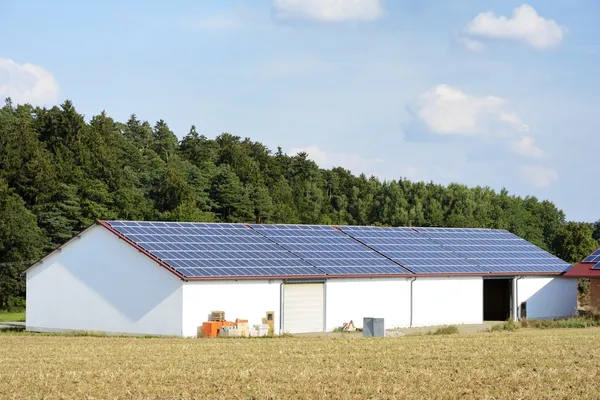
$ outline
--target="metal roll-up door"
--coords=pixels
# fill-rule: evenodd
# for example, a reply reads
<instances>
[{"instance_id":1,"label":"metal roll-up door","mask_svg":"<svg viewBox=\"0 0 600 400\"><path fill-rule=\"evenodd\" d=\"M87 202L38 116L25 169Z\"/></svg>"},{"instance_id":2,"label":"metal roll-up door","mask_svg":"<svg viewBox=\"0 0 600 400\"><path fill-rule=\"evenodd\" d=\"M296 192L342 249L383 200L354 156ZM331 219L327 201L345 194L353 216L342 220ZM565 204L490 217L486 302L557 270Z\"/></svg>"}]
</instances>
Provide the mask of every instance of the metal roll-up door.
<instances>
[{"instance_id":1,"label":"metal roll-up door","mask_svg":"<svg viewBox=\"0 0 600 400\"><path fill-rule=\"evenodd\" d=\"M324 283L303 283L301 284L283 284L283 332L288 333L301 333L324 332Z\"/></svg>"}]
</instances>

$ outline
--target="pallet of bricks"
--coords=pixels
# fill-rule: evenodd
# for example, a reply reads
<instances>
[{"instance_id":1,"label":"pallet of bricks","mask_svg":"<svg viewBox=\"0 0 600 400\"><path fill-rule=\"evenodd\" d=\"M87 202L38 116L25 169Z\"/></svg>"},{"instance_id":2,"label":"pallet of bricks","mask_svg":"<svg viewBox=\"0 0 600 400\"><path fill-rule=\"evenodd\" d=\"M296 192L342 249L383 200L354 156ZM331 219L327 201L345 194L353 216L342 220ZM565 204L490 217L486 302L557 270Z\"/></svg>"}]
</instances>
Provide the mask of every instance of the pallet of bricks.
<instances>
[{"instance_id":1,"label":"pallet of bricks","mask_svg":"<svg viewBox=\"0 0 600 400\"><path fill-rule=\"evenodd\" d=\"M220 331L225 327L230 327L236 325L232 322L225 321L225 311L212 311L209 317L209 321L203 323L201 327L198 328L198 337L215 337L219 335Z\"/></svg>"}]
</instances>

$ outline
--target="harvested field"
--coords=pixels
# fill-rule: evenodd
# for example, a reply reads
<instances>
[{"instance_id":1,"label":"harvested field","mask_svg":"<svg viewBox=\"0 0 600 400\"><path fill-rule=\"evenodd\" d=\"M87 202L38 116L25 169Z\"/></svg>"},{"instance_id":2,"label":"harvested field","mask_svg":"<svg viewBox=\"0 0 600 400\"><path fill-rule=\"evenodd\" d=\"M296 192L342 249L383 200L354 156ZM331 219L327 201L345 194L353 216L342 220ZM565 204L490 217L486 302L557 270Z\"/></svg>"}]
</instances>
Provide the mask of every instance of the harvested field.
<instances>
[{"instance_id":1,"label":"harvested field","mask_svg":"<svg viewBox=\"0 0 600 400\"><path fill-rule=\"evenodd\" d=\"M199 339L82 337L0 334L0 398L94 399L186 399L190 398L265 399L375 399L453 399L457 398L498 399L598 398L600 391L600 345L600 328L537 330L459 335L419 336L379 339L346 338Z\"/></svg>"}]
</instances>

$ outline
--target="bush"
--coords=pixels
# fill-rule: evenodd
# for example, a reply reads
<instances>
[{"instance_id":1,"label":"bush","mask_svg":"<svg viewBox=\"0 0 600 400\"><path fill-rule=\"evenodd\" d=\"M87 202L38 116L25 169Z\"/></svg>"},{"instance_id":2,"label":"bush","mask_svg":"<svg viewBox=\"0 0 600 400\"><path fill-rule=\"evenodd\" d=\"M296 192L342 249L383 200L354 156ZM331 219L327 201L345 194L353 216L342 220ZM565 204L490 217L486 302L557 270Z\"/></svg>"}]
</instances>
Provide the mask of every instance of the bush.
<instances>
[{"instance_id":1,"label":"bush","mask_svg":"<svg viewBox=\"0 0 600 400\"><path fill-rule=\"evenodd\" d=\"M13 312L21 312L25 310L25 300L23 297L11 296L8 298L7 309L4 311Z\"/></svg>"},{"instance_id":2,"label":"bush","mask_svg":"<svg viewBox=\"0 0 600 400\"><path fill-rule=\"evenodd\" d=\"M435 330L432 334L435 335L446 335L455 334L459 333L459 330L457 326L451 325L449 326L441 327Z\"/></svg>"},{"instance_id":3,"label":"bush","mask_svg":"<svg viewBox=\"0 0 600 400\"><path fill-rule=\"evenodd\" d=\"M506 322L494 325L488 330L489 332L508 331L514 331L518 330L521 326L519 323L511 319L510 319L506 321Z\"/></svg>"},{"instance_id":4,"label":"bush","mask_svg":"<svg viewBox=\"0 0 600 400\"><path fill-rule=\"evenodd\" d=\"M564 328L575 328L598 327L600 326L600 313L587 311L582 313L576 317L561 319L545 319L531 320L523 319L520 324L524 328L541 329Z\"/></svg>"}]
</instances>

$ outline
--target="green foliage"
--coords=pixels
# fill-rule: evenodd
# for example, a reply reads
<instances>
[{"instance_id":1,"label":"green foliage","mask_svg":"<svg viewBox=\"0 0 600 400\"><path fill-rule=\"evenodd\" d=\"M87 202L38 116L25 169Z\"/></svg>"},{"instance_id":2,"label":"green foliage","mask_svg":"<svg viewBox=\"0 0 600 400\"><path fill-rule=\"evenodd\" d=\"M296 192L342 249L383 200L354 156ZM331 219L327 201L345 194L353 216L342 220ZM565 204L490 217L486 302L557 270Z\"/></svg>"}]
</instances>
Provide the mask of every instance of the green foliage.
<instances>
[{"instance_id":1,"label":"green foliage","mask_svg":"<svg viewBox=\"0 0 600 400\"><path fill-rule=\"evenodd\" d=\"M571 318L561 319L550 319L528 320L523 319L520 323L522 328L545 329L568 328L577 328L596 327L600 326L600 314L591 314L589 315L584 315Z\"/></svg>"},{"instance_id":2,"label":"green foliage","mask_svg":"<svg viewBox=\"0 0 600 400\"><path fill-rule=\"evenodd\" d=\"M593 225L588 223L568 222L558 230L554 240L554 249L557 256L566 261L571 263L575 263L580 261L595 250L599 245L593 238L594 229Z\"/></svg>"},{"instance_id":3,"label":"green foliage","mask_svg":"<svg viewBox=\"0 0 600 400\"><path fill-rule=\"evenodd\" d=\"M569 318L545 319L533 319L529 320L524 318L517 322L512 320L492 326L488 331L490 332L507 331L515 331L521 328L540 329L580 328L595 327L600 327L600 313L589 312L588 313Z\"/></svg>"},{"instance_id":4,"label":"green foliage","mask_svg":"<svg viewBox=\"0 0 600 400\"><path fill-rule=\"evenodd\" d=\"M63 243L97 219L107 219L282 223L347 224L400 226L481 227L507 229L570 262L579 261L598 245L600 226L565 221L564 213L552 203L531 197L511 196L506 189L497 192L488 187L468 187L460 184L440 185L401 179L382 182L373 177L357 176L342 168L322 169L304 153L286 155L279 147L274 154L263 144L225 132L213 139L198 133L194 125L181 141L163 119L153 124L139 120L134 113L125 123L116 122L103 112L86 120L69 101L49 109L7 102L0 113L0 262L10 262L10 267L1 267L2 306L7 307L8 299L23 294L23 282L19 274L33 259Z\"/></svg>"},{"instance_id":5,"label":"green foliage","mask_svg":"<svg viewBox=\"0 0 600 400\"><path fill-rule=\"evenodd\" d=\"M0 179L0 310L8 310L11 306L10 299L24 294L25 286L20 273L23 268L23 260L29 263L41 256L45 243L45 239L40 228L36 225L36 218L25 206L24 201L7 186L6 182Z\"/></svg>"},{"instance_id":6,"label":"green foliage","mask_svg":"<svg viewBox=\"0 0 600 400\"><path fill-rule=\"evenodd\" d=\"M510 319L506 321L505 322L493 325L489 330L490 332L505 331L510 331L510 332L518 330L521 326L521 324L511 319Z\"/></svg>"},{"instance_id":7,"label":"green foliage","mask_svg":"<svg viewBox=\"0 0 600 400\"><path fill-rule=\"evenodd\" d=\"M447 335L460 333L458 327L454 325L449 325L451 326L446 326L438 328L430 334L435 335Z\"/></svg>"},{"instance_id":8,"label":"green foliage","mask_svg":"<svg viewBox=\"0 0 600 400\"><path fill-rule=\"evenodd\" d=\"M20 311L4 312L0 311L0 323L3 322L25 322L25 313L24 311Z\"/></svg>"}]
</instances>

